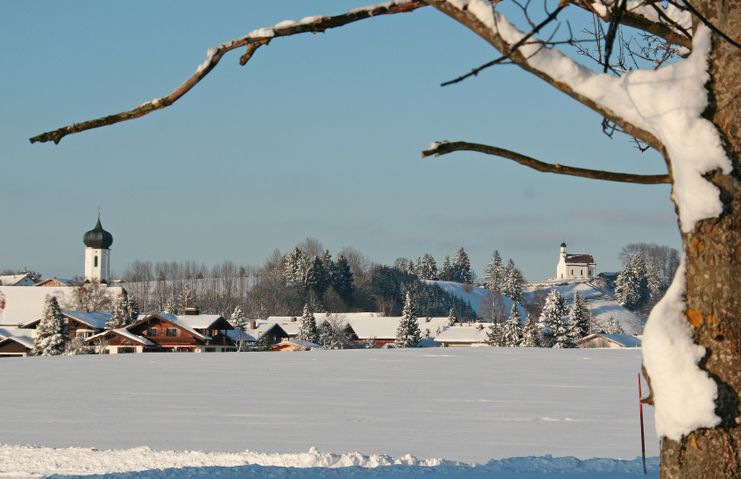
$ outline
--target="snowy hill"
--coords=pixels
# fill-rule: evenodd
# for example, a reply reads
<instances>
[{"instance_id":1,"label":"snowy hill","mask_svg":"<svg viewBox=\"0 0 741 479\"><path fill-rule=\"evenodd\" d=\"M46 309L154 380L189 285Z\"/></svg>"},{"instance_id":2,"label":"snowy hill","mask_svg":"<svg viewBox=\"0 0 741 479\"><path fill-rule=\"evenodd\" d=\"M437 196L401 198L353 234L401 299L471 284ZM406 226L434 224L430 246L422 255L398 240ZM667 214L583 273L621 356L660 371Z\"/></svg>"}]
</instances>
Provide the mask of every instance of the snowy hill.
<instances>
[{"instance_id":1,"label":"snowy hill","mask_svg":"<svg viewBox=\"0 0 741 479\"><path fill-rule=\"evenodd\" d=\"M593 317L593 323L596 328L604 328L610 318L614 318L622 328L625 334L634 335L642 334L644 324L644 320L615 301L609 293L588 282L574 282L570 283L538 283L527 286L522 298L525 303L532 302L535 290L543 290L547 293L551 289L558 289L570 308L574 294L578 292L586 300ZM447 281L427 281L427 283L437 285L447 292L470 303L474 311L479 311L482 303L488 292L484 287L469 287L467 291L462 283ZM511 308L512 300L504 296L505 311L508 315ZM526 310L522 307L518 307L522 320L527 317Z\"/></svg>"}]
</instances>

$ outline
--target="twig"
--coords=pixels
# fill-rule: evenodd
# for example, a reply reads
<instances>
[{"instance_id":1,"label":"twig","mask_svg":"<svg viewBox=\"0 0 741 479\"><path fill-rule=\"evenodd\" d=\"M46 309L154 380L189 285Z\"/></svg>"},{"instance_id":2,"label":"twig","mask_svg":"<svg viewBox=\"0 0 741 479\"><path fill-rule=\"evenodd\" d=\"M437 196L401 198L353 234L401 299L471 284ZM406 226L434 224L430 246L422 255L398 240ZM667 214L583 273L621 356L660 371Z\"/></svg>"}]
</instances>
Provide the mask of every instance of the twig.
<instances>
[{"instance_id":1,"label":"twig","mask_svg":"<svg viewBox=\"0 0 741 479\"><path fill-rule=\"evenodd\" d=\"M258 48L269 43L273 38L289 36L302 33L314 33L323 32L328 29L340 27L361 20L382 15L411 12L428 4L423 0L396 0L354 10L333 16L307 17L306 21L300 21L287 24L279 24L271 28L258 29L246 35L221 44L215 48L209 50L206 60L197 68L196 72L170 93L165 96L143 103L135 108L114 114L65 126L54 130L45 132L30 138L30 143L53 141L56 145L67 135L138 118L171 105L187 93L214 69L225 53L246 46L247 50L242 56L239 62L243 65L249 60Z\"/></svg>"},{"instance_id":2,"label":"twig","mask_svg":"<svg viewBox=\"0 0 741 479\"><path fill-rule=\"evenodd\" d=\"M601 180L639 184L667 184L671 182L670 175L642 175L581 168L543 162L534 158L509 150L493 146L459 141L451 142L437 142L429 149L422 152L423 157L444 155L457 151L474 151L509 159L538 171Z\"/></svg>"}]
</instances>

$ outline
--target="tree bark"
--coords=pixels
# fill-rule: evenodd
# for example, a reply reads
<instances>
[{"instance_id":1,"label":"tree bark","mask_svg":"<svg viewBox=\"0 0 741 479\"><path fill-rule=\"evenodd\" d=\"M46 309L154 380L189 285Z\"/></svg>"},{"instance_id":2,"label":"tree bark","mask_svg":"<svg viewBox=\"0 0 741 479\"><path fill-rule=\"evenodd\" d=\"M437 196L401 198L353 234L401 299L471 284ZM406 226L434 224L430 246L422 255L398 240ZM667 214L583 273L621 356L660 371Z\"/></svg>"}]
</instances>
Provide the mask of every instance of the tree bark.
<instances>
[{"instance_id":1,"label":"tree bark","mask_svg":"<svg viewBox=\"0 0 741 479\"><path fill-rule=\"evenodd\" d=\"M686 316L694 331L696 342L706 348L706 355L700 366L717 382L716 414L722 419L717 427L697 430L677 441L663 439L661 446L661 478L741 478L741 417L739 413L739 397L741 393L741 269L741 186L739 175L739 149L741 145L741 50L714 34L713 47L710 62L709 106L704 115L717 127L725 144L725 150L733 165L732 174L712 173L707 178L720 189L724 210L719 217L700 221L691 233L681 235L686 259L687 305ZM736 0L693 0L692 4L699 12L732 38L741 39L741 4Z\"/></svg>"}]
</instances>

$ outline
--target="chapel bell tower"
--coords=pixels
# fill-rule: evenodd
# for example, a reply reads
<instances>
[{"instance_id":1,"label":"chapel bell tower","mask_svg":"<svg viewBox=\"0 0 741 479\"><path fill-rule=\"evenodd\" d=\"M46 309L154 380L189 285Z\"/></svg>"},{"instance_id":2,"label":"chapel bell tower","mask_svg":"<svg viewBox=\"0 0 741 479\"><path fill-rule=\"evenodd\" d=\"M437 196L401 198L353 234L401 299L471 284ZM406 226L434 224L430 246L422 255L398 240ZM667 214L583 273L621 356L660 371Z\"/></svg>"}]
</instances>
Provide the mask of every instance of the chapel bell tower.
<instances>
[{"instance_id":1,"label":"chapel bell tower","mask_svg":"<svg viewBox=\"0 0 741 479\"><path fill-rule=\"evenodd\" d=\"M110 275L110 247L113 243L113 239L111 233L103 229L100 220L100 215L98 215L98 219L94 228L84 234L83 239L85 246L85 282L99 281L101 283L108 283Z\"/></svg>"}]
</instances>

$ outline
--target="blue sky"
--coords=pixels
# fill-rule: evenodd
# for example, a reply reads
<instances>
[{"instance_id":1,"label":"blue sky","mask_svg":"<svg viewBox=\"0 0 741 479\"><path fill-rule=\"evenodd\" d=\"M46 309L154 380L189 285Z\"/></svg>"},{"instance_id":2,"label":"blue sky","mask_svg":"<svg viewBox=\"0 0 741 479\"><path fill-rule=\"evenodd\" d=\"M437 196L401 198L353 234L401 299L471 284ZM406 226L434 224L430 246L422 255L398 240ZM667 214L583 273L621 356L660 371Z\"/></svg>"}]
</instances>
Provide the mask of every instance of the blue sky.
<instances>
[{"instance_id":1,"label":"blue sky","mask_svg":"<svg viewBox=\"0 0 741 479\"><path fill-rule=\"evenodd\" d=\"M123 110L172 90L204 60L207 48L256 28L309 15L338 13L365 2L293 1L131 2L0 2L0 48L5 66L1 75L0 142L2 146L0 269L30 267L48 275L69 276L83 273L82 234L93 226L100 206L104 226L114 234L112 268L120 274L132 260L191 260L211 264L225 260L259 265L276 247L284 251L310 235L334 251L351 245L382 264L429 252L439 259L463 245L480 274L495 248L515 259L530 280L553 275L560 241L567 241L572 252L592 252L601 271L618 269L617 252L627 243L643 240L678 247L679 239L669 186L622 185L540 173L498 158L468 153L423 160L418 153L435 140L456 139L495 144L551 162L638 173L665 172L663 160L655 153L639 154L624 137L611 140L600 133L599 116L511 65L489 71L458 86L440 88L438 84L496 56L494 51L471 33L432 9L366 21L322 34L279 39L259 51L246 68L238 65L239 52L228 54L210 76L173 107L138 120L67 137L59 144L29 145L29 136L73 122Z\"/></svg>"}]
</instances>

